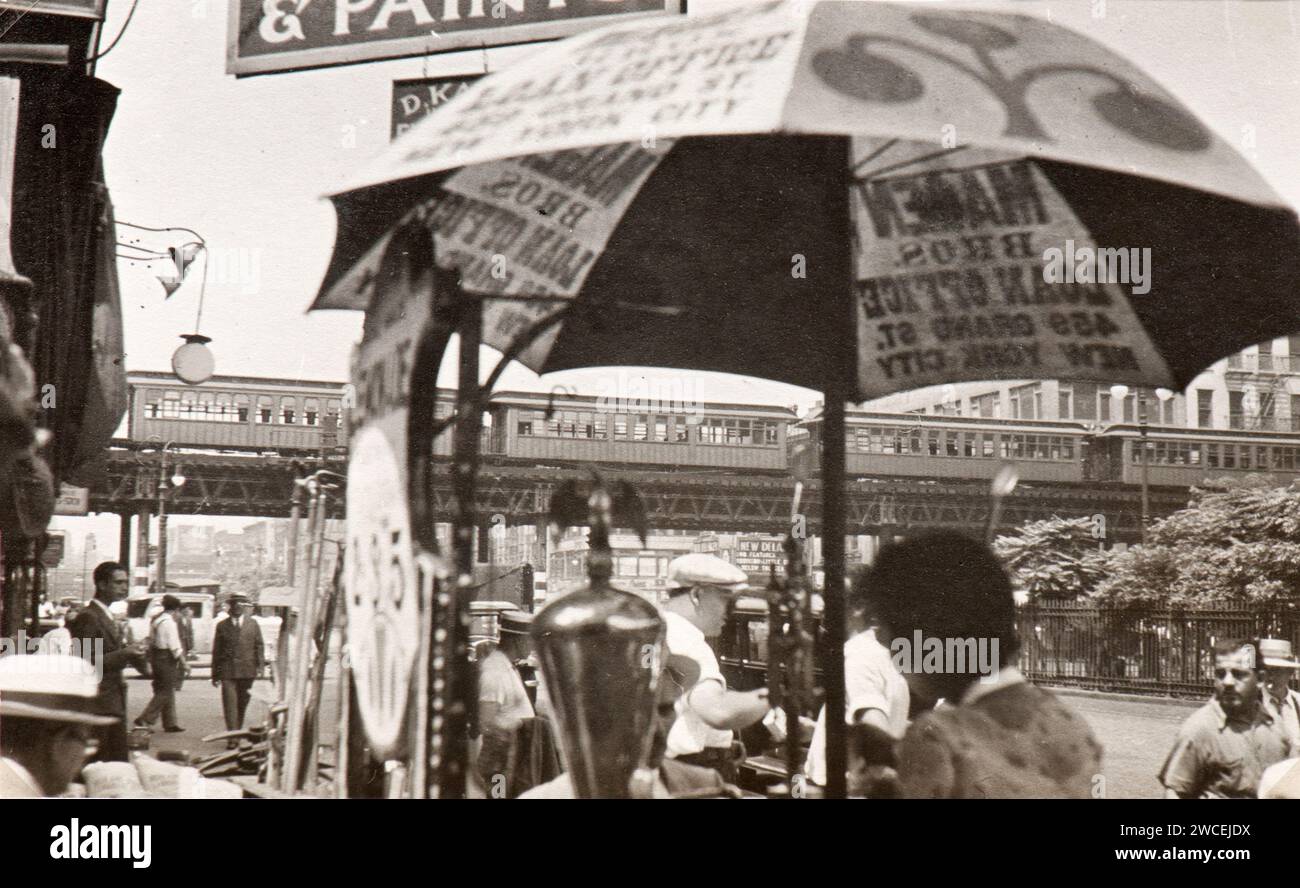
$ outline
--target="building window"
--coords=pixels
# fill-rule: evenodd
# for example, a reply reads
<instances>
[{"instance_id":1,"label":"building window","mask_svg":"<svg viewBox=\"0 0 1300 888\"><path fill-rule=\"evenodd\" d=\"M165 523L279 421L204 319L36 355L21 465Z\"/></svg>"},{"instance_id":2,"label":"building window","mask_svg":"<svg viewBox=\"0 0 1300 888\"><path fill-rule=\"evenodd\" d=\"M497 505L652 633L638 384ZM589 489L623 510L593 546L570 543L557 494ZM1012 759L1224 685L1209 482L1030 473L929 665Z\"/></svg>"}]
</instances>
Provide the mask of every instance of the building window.
<instances>
[{"instance_id":1,"label":"building window","mask_svg":"<svg viewBox=\"0 0 1300 888\"><path fill-rule=\"evenodd\" d=\"M1274 368L1273 355L1273 342L1269 340L1258 345L1258 369L1261 371L1272 371Z\"/></svg>"},{"instance_id":2,"label":"building window","mask_svg":"<svg viewBox=\"0 0 1300 888\"><path fill-rule=\"evenodd\" d=\"M1058 389L1058 419L1064 420L1072 417L1072 407L1073 391L1069 386L1061 385Z\"/></svg>"},{"instance_id":3,"label":"building window","mask_svg":"<svg viewBox=\"0 0 1300 888\"><path fill-rule=\"evenodd\" d=\"M1012 388L1009 393L1009 399L1011 418L1030 420L1040 418L1041 412L1041 385L1036 383L1028 385Z\"/></svg>"},{"instance_id":4,"label":"building window","mask_svg":"<svg viewBox=\"0 0 1300 888\"><path fill-rule=\"evenodd\" d=\"M1168 426L1174 425L1174 400L1172 397L1161 403L1162 417L1162 424Z\"/></svg>"},{"instance_id":5,"label":"building window","mask_svg":"<svg viewBox=\"0 0 1300 888\"><path fill-rule=\"evenodd\" d=\"M1130 394L1123 399L1123 404L1122 408L1123 414L1123 422L1128 423L1134 422L1135 417L1136 395Z\"/></svg>"},{"instance_id":6,"label":"building window","mask_svg":"<svg viewBox=\"0 0 1300 888\"><path fill-rule=\"evenodd\" d=\"M1196 389L1197 403L1197 427L1202 428L1211 428L1213 424L1213 390Z\"/></svg>"},{"instance_id":7,"label":"building window","mask_svg":"<svg viewBox=\"0 0 1300 888\"><path fill-rule=\"evenodd\" d=\"M1111 408L1111 397L1109 393L1105 391L1098 392L1098 402L1099 404L1098 415L1099 420L1104 423L1108 423L1112 421Z\"/></svg>"},{"instance_id":8,"label":"building window","mask_svg":"<svg viewBox=\"0 0 1300 888\"><path fill-rule=\"evenodd\" d=\"M146 391L145 398L145 410L144 414L146 418L159 418L162 414L162 394L161 390L151 389Z\"/></svg>"},{"instance_id":9,"label":"building window","mask_svg":"<svg viewBox=\"0 0 1300 888\"><path fill-rule=\"evenodd\" d=\"M1241 391L1229 391L1229 428L1234 429L1241 429L1245 427L1244 404L1244 393Z\"/></svg>"},{"instance_id":10,"label":"building window","mask_svg":"<svg viewBox=\"0 0 1300 888\"><path fill-rule=\"evenodd\" d=\"M976 417L991 418L998 418L1000 411L1000 393L995 391L971 398L971 415Z\"/></svg>"}]
</instances>

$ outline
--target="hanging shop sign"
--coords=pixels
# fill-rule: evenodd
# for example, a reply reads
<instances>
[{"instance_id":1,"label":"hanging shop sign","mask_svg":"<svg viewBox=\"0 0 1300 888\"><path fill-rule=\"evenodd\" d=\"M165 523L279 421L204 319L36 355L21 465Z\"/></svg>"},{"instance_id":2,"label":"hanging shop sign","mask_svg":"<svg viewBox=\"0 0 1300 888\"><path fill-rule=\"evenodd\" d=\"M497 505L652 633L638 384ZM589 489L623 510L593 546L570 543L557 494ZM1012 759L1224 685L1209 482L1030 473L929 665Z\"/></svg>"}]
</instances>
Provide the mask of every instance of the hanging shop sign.
<instances>
[{"instance_id":1,"label":"hanging shop sign","mask_svg":"<svg viewBox=\"0 0 1300 888\"><path fill-rule=\"evenodd\" d=\"M682 0L313 0L231 0L227 71L238 76L354 63L559 38L617 20L682 12Z\"/></svg>"},{"instance_id":2,"label":"hanging shop sign","mask_svg":"<svg viewBox=\"0 0 1300 888\"><path fill-rule=\"evenodd\" d=\"M390 138L395 139L433 111L466 89L482 75L470 75L394 81L393 88Z\"/></svg>"}]
</instances>

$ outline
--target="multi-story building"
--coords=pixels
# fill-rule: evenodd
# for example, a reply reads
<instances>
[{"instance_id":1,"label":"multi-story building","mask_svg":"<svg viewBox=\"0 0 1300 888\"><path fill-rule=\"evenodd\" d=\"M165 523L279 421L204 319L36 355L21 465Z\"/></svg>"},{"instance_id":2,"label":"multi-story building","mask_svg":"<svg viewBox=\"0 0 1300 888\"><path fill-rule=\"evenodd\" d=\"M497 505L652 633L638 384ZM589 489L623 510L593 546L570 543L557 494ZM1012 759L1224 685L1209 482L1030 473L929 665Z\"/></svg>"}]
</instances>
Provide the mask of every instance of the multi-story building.
<instances>
[{"instance_id":1,"label":"multi-story building","mask_svg":"<svg viewBox=\"0 0 1300 888\"><path fill-rule=\"evenodd\" d=\"M1046 380L1007 380L935 386L897 394L869 402L866 406L875 411L1019 419L1070 420L1100 425L1139 422L1144 405L1148 424L1180 427L1300 432L1300 334L1263 343L1211 365L1181 393L1133 388L1119 399L1111 386Z\"/></svg>"}]
</instances>

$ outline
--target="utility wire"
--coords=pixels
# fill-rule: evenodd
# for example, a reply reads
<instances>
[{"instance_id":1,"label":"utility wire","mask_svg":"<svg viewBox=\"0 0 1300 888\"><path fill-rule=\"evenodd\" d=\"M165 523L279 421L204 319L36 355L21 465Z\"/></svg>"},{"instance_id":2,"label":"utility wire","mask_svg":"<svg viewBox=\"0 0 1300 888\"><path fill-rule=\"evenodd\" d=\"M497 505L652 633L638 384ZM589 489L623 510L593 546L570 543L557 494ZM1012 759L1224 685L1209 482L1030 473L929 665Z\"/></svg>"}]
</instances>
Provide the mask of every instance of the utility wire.
<instances>
[{"instance_id":1,"label":"utility wire","mask_svg":"<svg viewBox=\"0 0 1300 888\"><path fill-rule=\"evenodd\" d=\"M124 34L131 21L139 1L140 0L133 0L132 5L127 17L117 35L106 49L92 57L88 58L86 62L94 62L106 56L117 44Z\"/></svg>"}]
</instances>

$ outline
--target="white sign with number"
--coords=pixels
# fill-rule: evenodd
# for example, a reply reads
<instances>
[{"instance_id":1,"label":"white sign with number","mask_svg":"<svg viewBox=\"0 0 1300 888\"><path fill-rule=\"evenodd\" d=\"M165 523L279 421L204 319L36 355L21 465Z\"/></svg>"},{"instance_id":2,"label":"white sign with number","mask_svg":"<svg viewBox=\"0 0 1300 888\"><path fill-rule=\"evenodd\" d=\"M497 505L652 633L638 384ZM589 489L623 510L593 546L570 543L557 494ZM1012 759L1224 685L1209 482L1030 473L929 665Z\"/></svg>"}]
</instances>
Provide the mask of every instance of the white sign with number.
<instances>
[{"instance_id":1,"label":"white sign with number","mask_svg":"<svg viewBox=\"0 0 1300 888\"><path fill-rule=\"evenodd\" d=\"M345 579L351 661L360 713L369 740L380 757L398 754L413 672L419 650L419 597L403 474L387 435L372 425L362 428L352 441L347 500L347 541Z\"/></svg>"}]
</instances>

